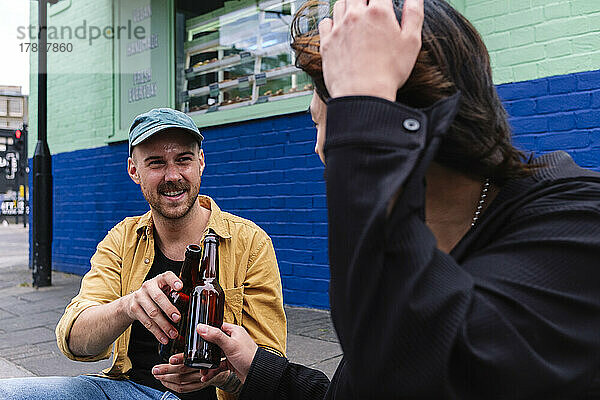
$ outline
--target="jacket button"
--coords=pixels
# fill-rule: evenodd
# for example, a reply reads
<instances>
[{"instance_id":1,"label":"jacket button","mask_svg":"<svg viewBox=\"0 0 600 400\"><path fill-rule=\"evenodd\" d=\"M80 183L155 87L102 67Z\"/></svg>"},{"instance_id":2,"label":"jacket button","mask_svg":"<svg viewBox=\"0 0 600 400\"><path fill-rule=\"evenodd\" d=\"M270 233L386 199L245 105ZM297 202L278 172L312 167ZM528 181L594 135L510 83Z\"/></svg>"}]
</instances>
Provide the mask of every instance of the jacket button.
<instances>
[{"instance_id":1,"label":"jacket button","mask_svg":"<svg viewBox=\"0 0 600 400\"><path fill-rule=\"evenodd\" d=\"M150 260L147 258L145 258L144 261L145 264L148 264Z\"/></svg>"},{"instance_id":2,"label":"jacket button","mask_svg":"<svg viewBox=\"0 0 600 400\"><path fill-rule=\"evenodd\" d=\"M420 122L415 119L410 118L403 121L403 127L407 130L411 132L414 132L419 130L420 128Z\"/></svg>"}]
</instances>

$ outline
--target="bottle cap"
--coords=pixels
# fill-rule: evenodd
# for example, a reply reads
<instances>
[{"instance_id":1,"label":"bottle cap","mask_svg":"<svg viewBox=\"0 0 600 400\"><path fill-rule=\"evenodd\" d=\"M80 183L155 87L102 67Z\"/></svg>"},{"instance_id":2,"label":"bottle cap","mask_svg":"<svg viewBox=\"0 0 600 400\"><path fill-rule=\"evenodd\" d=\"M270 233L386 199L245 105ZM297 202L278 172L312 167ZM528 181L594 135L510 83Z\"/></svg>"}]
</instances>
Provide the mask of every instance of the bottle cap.
<instances>
[{"instance_id":1,"label":"bottle cap","mask_svg":"<svg viewBox=\"0 0 600 400\"><path fill-rule=\"evenodd\" d=\"M217 235L213 233L207 233L204 239L204 243L217 243L217 245L219 241Z\"/></svg>"},{"instance_id":2,"label":"bottle cap","mask_svg":"<svg viewBox=\"0 0 600 400\"><path fill-rule=\"evenodd\" d=\"M202 250L201 246L197 244L189 244L186 249L186 254L194 255L198 256L201 254Z\"/></svg>"}]
</instances>

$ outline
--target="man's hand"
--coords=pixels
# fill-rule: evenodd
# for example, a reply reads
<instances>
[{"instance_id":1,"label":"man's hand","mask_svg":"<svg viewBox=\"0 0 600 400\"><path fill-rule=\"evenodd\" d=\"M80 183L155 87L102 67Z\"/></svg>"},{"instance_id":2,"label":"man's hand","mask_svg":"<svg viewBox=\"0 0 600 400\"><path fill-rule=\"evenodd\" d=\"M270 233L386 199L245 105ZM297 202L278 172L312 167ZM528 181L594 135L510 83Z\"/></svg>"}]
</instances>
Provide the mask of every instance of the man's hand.
<instances>
[{"instance_id":1,"label":"man's hand","mask_svg":"<svg viewBox=\"0 0 600 400\"><path fill-rule=\"evenodd\" d=\"M173 322L177 322L181 317L180 313L165 294L165 290L168 293L171 289L179 291L182 287L182 282L173 272L169 271L155 277L143 283L140 289L122 298L123 302L123 310L132 321L137 320L153 334L160 342L164 344L168 343L169 338L175 339L178 334L175 328L165 316L168 315Z\"/></svg>"},{"instance_id":2,"label":"man's hand","mask_svg":"<svg viewBox=\"0 0 600 400\"><path fill-rule=\"evenodd\" d=\"M334 4L333 19L327 18L319 23L320 45L324 80L330 95L336 97L355 95L362 95L380 97L394 101L398 89L404 85L413 68L421 46L421 33L423 21L423 0L406 0L404 4L401 27L397 21L391 0L339 0Z\"/></svg>"},{"instance_id":3,"label":"man's hand","mask_svg":"<svg viewBox=\"0 0 600 400\"><path fill-rule=\"evenodd\" d=\"M244 383L258 347L243 327L236 325L227 323L223 323L222 330L208 325L200 324L195 328L202 338L219 346L225 354L228 366L236 375L242 383ZM202 378L203 382L209 382L223 367L222 365L220 369L202 371Z\"/></svg>"},{"instance_id":4,"label":"man's hand","mask_svg":"<svg viewBox=\"0 0 600 400\"><path fill-rule=\"evenodd\" d=\"M163 291L178 290L182 289L182 282L171 272L167 272L143 283L140 289L127 295L105 304L90 307L83 311L75 321L72 327L68 340L69 349L75 354L81 356L94 356L107 349L135 320L139 320L145 327L149 329L160 342L167 343L169 337L174 338L178 336L176 330L164 315L169 315L173 322L177 322L181 317L179 311L170 301Z\"/></svg>"},{"instance_id":5,"label":"man's hand","mask_svg":"<svg viewBox=\"0 0 600 400\"><path fill-rule=\"evenodd\" d=\"M160 381L166 387L179 393L189 392L199 390L211 385L219 387L223 385L228 379L231 372L223 368L209 370L215 372L210 380L202 380L203 376L202 370L188 367L183 364L183 352L170 357L169 364L162 364L155 366L152 370L154 377Z\"/></svg>"}]
</instances>

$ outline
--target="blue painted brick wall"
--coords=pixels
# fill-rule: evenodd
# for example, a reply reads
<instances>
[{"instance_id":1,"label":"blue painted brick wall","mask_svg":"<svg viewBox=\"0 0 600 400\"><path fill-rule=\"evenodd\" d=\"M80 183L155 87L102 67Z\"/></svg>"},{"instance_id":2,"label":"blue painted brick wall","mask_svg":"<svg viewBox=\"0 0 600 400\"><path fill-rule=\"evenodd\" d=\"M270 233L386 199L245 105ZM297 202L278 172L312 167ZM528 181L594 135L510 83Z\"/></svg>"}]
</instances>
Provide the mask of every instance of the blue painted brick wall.
<instances>
[{"instance_id":1,"label":"blue painted brick wall","mask_svg":"<svg viewBox=\"0 0 600 400\"><path fill-rule=\"evenodd\" d=\"M328 288L329 276L327 246L327 216L323 167L314 151L315 131L310 117L305 113L222 127L212 128L204 131L206 140L203 146L206 159L206 168L203 176L202 191L215 199L222 208L237 215L253 220L271 236L277 255L284 289L284 300L287 304L302 305L320 308L328 308Z\"/></svg>"},{"instance_id":2,"label":"blue painted brick wall","mask_svg":"<svg viewBox=\"0 0 600 400\"><path fill-rule=\"evenodd\" d=\"M213 197L223 209L255 221L273 238L283 282L285 303L322 308L328 308L328 293L327 219L323 167L314 152L315 131L309 116L303 113L213 128L204 131L206 162L201 191ZM111 227L126 216L144 213L148 207L139 190L126 173L127 145L121 144L53 155L54 193L54 222L53 267L58 270L82 274L89 270L89 260L97 244ZM583 73L551 77L532 81L499 85L498 90L506 105L514 131L514 142L520 148L540 154L558 149L566 150L584 167L600 170L600 70Z\"/></svg>"},{"instance_id":3,"label":"blue painted brick wall","mask_svg":"<svg viewBox=\"0 0 600 400\"><path fill-rule=\"evenodd\" d=\"M328 309L327 213L323 175L323 167L314 152L315 131L309 115L301 113L287 116L203 130L206 167L202 181L201 192L214 198L222 209L252 220L262 227L272 238L276 251L284 287L284 301L289 304ZM97 244L114 225L127 216L143 214L149 208L139 189L130 179L126 172L127 144L121 144L57 154L53 156L54 208L53 268L60 271L83 274L89 270L89 261Z\"/></svg>"},{"instance_id":4,"label":"blue painted brick wall","mask_svg":"<svg viewBox=\"0 0 600 400\"><path fill-rule=\"evenodd\" d=\"M532 151L538 155L559 149L567 151L580 166L600 171L600 70L544 78L531 81L505 84L498 86L498 91L510 116L510 122L513 128L513 141L516 146L526 151Z\"/></svg>"}]
</instances>

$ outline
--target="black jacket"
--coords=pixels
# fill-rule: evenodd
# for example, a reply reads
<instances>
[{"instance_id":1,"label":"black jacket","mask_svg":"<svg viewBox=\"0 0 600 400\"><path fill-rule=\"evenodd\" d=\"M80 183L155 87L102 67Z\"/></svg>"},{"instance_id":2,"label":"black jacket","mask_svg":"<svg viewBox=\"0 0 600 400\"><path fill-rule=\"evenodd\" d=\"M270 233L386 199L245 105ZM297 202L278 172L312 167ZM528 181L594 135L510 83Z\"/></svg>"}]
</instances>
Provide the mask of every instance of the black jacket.
<instances>
[{"instance_id":1,"label":"black jacket","mask_svg":"<svg viewBox=\"0 0 600 400\"><path fill-rule=\"evenodd\" d=\"M453 119L457 101L456 95L423 112L377 98L353 97L333 99L328 105L326 151L327 195L329 211L330 288L331 316L345 355L330 385L321 373L258 352L241 398L290 399L418 398L479 399L577 398L599 390L593 382L600 367L600 174L578 167L565 152L549 153L533 161L544 165L532 176L506 183L475 226L462 238L449 255L437 249L435 238L424 222L425 172L439 145L440 138ZM389 217L385 208L399 187L403 189Z\"/></svg>"}]
</instances>

